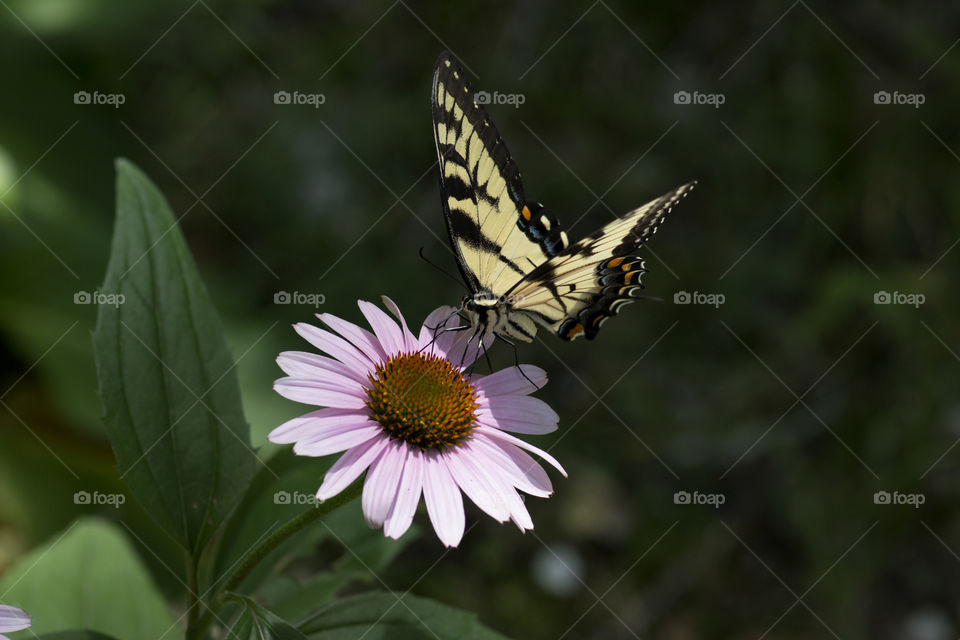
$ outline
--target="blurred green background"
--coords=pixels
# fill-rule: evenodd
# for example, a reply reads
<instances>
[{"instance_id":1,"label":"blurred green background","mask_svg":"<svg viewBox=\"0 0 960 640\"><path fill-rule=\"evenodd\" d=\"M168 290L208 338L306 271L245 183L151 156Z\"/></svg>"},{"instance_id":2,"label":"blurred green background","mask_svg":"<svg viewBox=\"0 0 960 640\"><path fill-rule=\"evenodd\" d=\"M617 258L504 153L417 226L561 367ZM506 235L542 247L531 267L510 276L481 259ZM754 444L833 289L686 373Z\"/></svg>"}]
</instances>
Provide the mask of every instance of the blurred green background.
<instances>
[{"instance_id":1,"label":"blurred green background","mask_svg":"<svg viewBox=\"0 0 960 640\"><path fill-rule=\"evenodd\" d=\"M491 626L516 638L863 638L954 639L960 634L960 447L958 266L960 262L960 134L955 126L960 86L960 7L949 3L699 2L671 6L622 2L489 4L218 1L5 0L0 8L0 275L0 572L90 508L73 505L73 492L118 487L112 454L101 425L90 339L96 307L74 303L75 293L96 291L104 273L113 217L113 158L126 155L143 168L167 195L230 334L254 442L303 409L271 392L279 350L306 348L289 326L312 318L313 306L273 304L277 291L323 294L322 310L359 321L355 301L389 294L414 323L439 304L458 302L463 291L417 257L418 248L453 272L439 205L428 101L433 61L447 47L471 70L477 90L524 95L523 105L488 106L523 173L527 194L555 210L573 239L690 178L701 183L666 222L649 248L646 300L626 308L592 343L545 339L520 349L520 360L547 367L552 381L541 394L561 415L561 431L535 441L558 457L569 471L550 500L528 500L537 529L526 536L468 510L469 532L460 548L446 555L433 535L422 536L379 576L387 585L476 611ZM174 595L180 585L142 548L160 589ZM924 497L922 506L874 503L877 491ZM277 91L323 96L323 104L275 104ZM674 304L680 293L720 296L724 304ZM129 505L100 515L143 524L148 519ZM676 504L683 490L695 501L720 493L723 505ZM513 353L501 345L492 354L496 367L513 364ZM123 95L123 105L92 104L110 94ZM892 304L874 304L878 291L891 293ZM924 304L897 304L918 293Z\"/></svg>"}]
</instances>

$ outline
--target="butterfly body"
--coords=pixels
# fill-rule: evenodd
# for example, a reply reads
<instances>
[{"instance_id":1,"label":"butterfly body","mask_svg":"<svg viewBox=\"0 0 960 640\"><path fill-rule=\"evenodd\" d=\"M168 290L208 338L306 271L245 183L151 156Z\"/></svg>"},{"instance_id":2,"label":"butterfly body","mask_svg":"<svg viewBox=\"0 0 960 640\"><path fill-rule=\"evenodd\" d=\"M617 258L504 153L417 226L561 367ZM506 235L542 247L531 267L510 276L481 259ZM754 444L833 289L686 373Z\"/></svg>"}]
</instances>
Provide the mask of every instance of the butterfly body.
<instances>
[{"instance_id":1,"label":"butterfly body","mask_svg":"<svg viewBox=\"0 0 960 640\"><path fill-rule=\"evenodd\" d=\"M478 335L494 334L508 340L532 341L541 325L568 341L580 335L592 340L604 321L617 313L618 309L638 296L645 264L635 251L653 235L670 209L693 188L695 183L686 184L613 221L572 245L554 214L539 203L527 200L516 164L453 56L444 52L435 69L431 101L442 201L451 244L459 269L471 293L463 299L461 307Z\"/></svg>"},{"instance_id":2,"label":"butterfly body","mask_svg":"<svg viewBox=\"0 0 960 640\"><path fill-rule=\"evenodd\" d=\"M510 339L531 342L536 334L537 326L532 317L520 311L514 309L512 301L487 290L482 290L464 298L461 306L471 324L471 328L480 335L485 336L495 334Z\"/></svg>"}]
</instances>

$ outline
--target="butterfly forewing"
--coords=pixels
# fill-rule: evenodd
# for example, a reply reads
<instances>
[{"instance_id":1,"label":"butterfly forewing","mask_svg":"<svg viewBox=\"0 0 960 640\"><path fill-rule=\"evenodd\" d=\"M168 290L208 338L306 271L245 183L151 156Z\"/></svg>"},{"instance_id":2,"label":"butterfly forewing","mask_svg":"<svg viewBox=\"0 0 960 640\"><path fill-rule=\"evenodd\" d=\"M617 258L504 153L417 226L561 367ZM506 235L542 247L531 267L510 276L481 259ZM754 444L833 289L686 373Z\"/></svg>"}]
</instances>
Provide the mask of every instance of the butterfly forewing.
<instances>
[{"instance_id":1,"label":"butterfly forewing","mask_svg":"<svg viewBox=\"0 0 960 640\"><path fill-rule=\"evenodd\" d=\"M525 201L520 174L507 148L483 107L476 103L475 94L459 64L448 54L443 54L438 62L434 77L432 97L432 109L442 197L448 229L462 274L473 291L488 290L499 296L511 288L516 282L566 245L566 238L554 217L536 204Z\"/></svg>"}]
</instances>

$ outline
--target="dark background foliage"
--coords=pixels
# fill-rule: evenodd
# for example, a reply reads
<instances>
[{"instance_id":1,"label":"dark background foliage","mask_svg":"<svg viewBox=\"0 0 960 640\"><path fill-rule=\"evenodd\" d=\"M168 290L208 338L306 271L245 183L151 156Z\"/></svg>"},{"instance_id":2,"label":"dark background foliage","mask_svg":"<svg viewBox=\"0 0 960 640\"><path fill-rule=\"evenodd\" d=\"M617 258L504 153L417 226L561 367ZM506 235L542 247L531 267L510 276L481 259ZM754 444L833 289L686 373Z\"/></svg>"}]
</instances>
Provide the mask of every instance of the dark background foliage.
<instances>
[{"instance_id":1,"label":"dark background foliage","mask_svg":"<svg viewBox=\"0 0 960 640\"><path fill-rule=\"evenodd\" d=\"M956 393L960 339L956 290L960 151L956 120L960 83L960 10L956 5L853 2L647 3L371 3L7 0L0 9L0 43L4 88L0 113L0 571L88 508L73 505L73 492L120 486L99 414L90 338L96 308L73 303L76 292L94 292L102 281L113 219L113 157L128 156L151 175L168 197L229 331L254 442L300 409L271 392L276 352L305 347L288 325L311 318L312 306L273 304L276 291L323 294L322 310L359 321L355 301L390 294L414 323L440 303L456 303L464 292L417 257L418 247L453 272L439 208L428 103L432 64L444 47L462 58L479 90L523 95L524 104L488 107L523 171L527 193L556 211L573 239L690 178L701 180L649 246L647 299L628 308L591 343L545 339L520 349L520 360L547 367L552 380L541 395L562 415L560 432L537 440L568 467L553 499L528 501L537 529L525 536L469 511L470 530L460 548L447 554L430 535L411 545L380 577L386 585L477 611L489 625L521 638L956 638L960 629L960 520L957 516L960 416ZM165 541L135 540L165 592L180 588L161 566ZM74 104L76 91L123 94L123 105ZM274 104L276 91L324 95L320 106ZM724 496L722 506L675 504L677 491ZM874 504L877 491L924 497L922 506ZM677 292L724 296L722 306L674 304ZM924 304L874 304L877 292L924 295ZM677 91L723 96L723 105L675 103ZM923 105L876 104L877 91L924 97ZM146 521L131 505L103 516ZM513 364L509 348L493 351L495 366Z\"/></svg>"}]
</instances>

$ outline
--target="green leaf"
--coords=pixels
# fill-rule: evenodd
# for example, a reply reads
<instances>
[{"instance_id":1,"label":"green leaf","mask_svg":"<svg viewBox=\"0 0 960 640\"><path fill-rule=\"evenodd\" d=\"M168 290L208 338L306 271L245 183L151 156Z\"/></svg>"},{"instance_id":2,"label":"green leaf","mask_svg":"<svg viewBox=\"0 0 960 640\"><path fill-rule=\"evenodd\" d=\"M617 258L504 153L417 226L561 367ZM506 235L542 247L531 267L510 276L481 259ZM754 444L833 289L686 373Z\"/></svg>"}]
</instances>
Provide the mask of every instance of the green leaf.
<instances>
[{"instance_id":1,"label":"green leaf","mask_svg":"<svg viewBox=\"0 0 960 640\"><path fill-rule=\"evenodd\" d=\"M299 628L313 640L352 640L362 636L367 640L495 640L505 640L505 637L481 624L475 614L450 607L431 600L410 595L401 596L382 592L373 592L341 599L320 610Z\"/></svg>"},{"instance_id":2,"label":"green leaf","mask_svg":"<svg viewBox=\"0 0 960 640\"><path fill-rule=\"evenodd\" d=\"M247 593L256 592L281 616L294 620L314 610L345 586L353 582L368 581L388 566L402 549L420 534L415 524L399 541L386 538L380 530L370 529L365 522L359 500L338 508L299 532L266 557L241 585ZM209 588L240 563L261 540L314 507L310 502L334 458L318 459L296 455L288 448L279 451L265 463L250 485L247 493L223 529L211 576L203 582ZM342 549L331 565L332 571L312 576L306 581L275 575L313 553L322 541L329 541Z\"/></svg>"},{"instance_id":3,"label":"green leaf","mask_svg":"<svg viewBox=\"0 0 960 640\"><path fill-rule=\"evenodd\" d=\"M0 584L0 593L4 593L4 603L22 608L32 616L34 633L38 634L67 629L84 629L123 638L174 638L180 635L168 612L166 604L126 537L115 525L96 519L76 520L66 531L24 557L7 572Z\"/></svg>"},{"instance_id":4,"label":"green leaf","mask_svg":"<svg viewBox=\"0 0 960 640\"><path fill-rule=\"evenodd\" d=\"M37 640L116 640L111 636L105 635L100 633L84 630L74 630L45 634L37 637Z\"/></svg>"},{"instance_id":5,"label":"green leaf","mask_svg":"<svg viewBox=\"0 0 960 640\"><path fill-rule=\"evenodd\" d=\"M328 601L338 592L350 584L373 582L381 572L385 570L405 547L419 537L420 532L416 524L399 540L388 539L382 531L369 528L365 522L359 501L355 501L330 514L320 526L327 538L342 547L342 553L332 566L332 570L315 575L302 582L293 578L279 579L269 584L269 591L264 590L264 595L274 611L288 619L297 621L315 611L319 605Z\"/></svg>"},{"instance_id":6,"label":"green leaf","mask_svg":"<svg viewBox=\"0 0 960 640\"><path fill-rule=\"evenodd\" d=\"M295 456L290 448L285 448L263 463L263 468L256 474L242 500L224 528L212 567L212 575L204 582L209 586L214 585L241 562L259 543L272 533L314 507L305 499L314 496L326 471L332 463L334 458L321 459ZM316 524L299 533L282 545L271 555L275 559L317 542L322 537L323 525ZM265 561L244 581L244 585L256 585L275 563Z\"/></svg>"},{"instance_id":7,"label":"green leaf","mask_svg":"<svg viewBox=\"0 0 960 640\"><path fill-rule=\"evenodd\" d=\"M123 304L99 304L94 343L101 399L105 412L105 421L121 474L135 496L166 530L196 556L244 491L252 475L256 457L249 442L249 427L244 420L234 366L219 320L167 203L149 179L127 160L117 160L117 219L103 292Z\"/></svg>"},{"instance_id":8,"label":"green leaf","mask_svg":"<svg viewBox=\"0 0 960 640\"><path fill-rule=\"evenodd\" d=\"M258 604L251 599L237 594L229 594L229 600L238 603L243 609L237 622L228 632L226 636L227 640L307 640L306 636L292 625Z\"/></svg>"}]
</instances>

